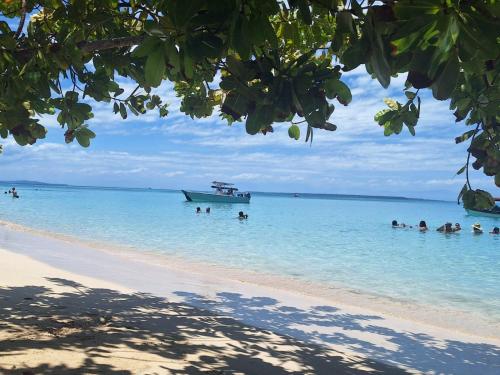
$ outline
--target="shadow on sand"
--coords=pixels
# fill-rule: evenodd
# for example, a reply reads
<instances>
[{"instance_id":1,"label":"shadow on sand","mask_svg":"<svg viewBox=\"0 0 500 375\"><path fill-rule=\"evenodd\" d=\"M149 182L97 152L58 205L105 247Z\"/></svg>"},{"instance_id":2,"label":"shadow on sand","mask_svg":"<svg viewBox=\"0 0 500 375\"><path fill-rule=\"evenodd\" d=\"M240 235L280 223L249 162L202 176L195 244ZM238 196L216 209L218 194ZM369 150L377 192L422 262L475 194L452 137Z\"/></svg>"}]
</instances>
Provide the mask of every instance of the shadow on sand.
<instances>
[{"instance_id":1,"label":"shadow on sand","mask_svg":"<svg viewBox=\"0 0 500 375\"><path fill-rule=\"evenodd\" d=\"M50 282L65 287L62 292L56 293L48 287L36 286L0 288L0 331L6 339L0 341L0 373L15 374L129 374L136 373L125 366L115 366L113 360L118 358L128 365L138 359L137 352L148 354L140 360L155 364L150 370L142 371L143 374L283 374L359 374L374 373L403 374L404 371L374 361L357 358L346 358L334 351L317 345L305 344L297 340L240 323L230 318L184 304L170 303L161 298L145 294L125 294L113 290L89 288L69 280L50 278ZM50 350L56 353L56 360L51 363L28 365L8 360L22 353L32 353L38 350ZM57 353L68 353L83 354L83 361L76 361L77 365L61 365Z\"/></svg>"},{"instance_id":2,"label":"shadow on sand","mask_svg":"<svg viewBox=\"0 0 500 375\"><path fill-rule=\"evenodd\" d=\"M139 360L135 354L146 353L142 374L311 374L404 374L405 371L381 362L402 364L426 372L449 374L499 374L500 349L494 346L450 341L436 345L432 337L399 332L373 324L380 318L376 316L343 314L333 307L319 306L306 310L280 305L276 300L265 297L246 298L235 293L220 293L215 301L192 293L177 292L187 303L174 303L146 294L125 294L113 290L89 288L69 280L50 278L51 282L65 289L57 293L48 287L34 286L0 288L0 333L6 333L7 339L0 341L0 373L15 374L135 374L124 365ZM10 359L23 352L48 350L80 353L83 357L76 367L51 363L39 363L33 366L16 363L15 369ZM354 348L376 360L369 360L353 356L347 357L331 349L310 343L320 341ZM349 329L383 337L395 346L396 350L386 350L370 341L348 335ZM246 324L227 317L228 314Z\"/></svg>"},{"instance_id":3,"label":"shadow on sand","mask_svg":"<svg viewBox=\"0 0 500 375\"><path fill-rule=\"evenodd\" d=\"M417 370L423 373L442 374L468 374L496 375L500 374L500 347L488 344L470 343L452 340L439 340L429 335L395 330L376 323L383 318L373 315L347 314L332 306L316 306L306 310L282 305L276 299L265 297L248 298L236 293L218 293L216 299L207 299L196 293L176 292L189 305L227 314L239 321L296 338L305 342L320 342L339 345L345 348L350 348L372 359Z\"/></svg>"}]
</instances>

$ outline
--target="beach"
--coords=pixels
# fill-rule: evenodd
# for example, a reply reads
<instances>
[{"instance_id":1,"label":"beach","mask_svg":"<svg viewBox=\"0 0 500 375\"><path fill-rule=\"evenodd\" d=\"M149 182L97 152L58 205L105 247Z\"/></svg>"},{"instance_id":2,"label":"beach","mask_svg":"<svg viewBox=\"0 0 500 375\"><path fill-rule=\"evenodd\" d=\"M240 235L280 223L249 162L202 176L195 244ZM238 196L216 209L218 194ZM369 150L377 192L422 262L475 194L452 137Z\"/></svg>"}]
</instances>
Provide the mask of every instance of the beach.
<instances>
[{"instance_id":1,"label":"beach","mask_svg":"<svg viewBox=\"0 0 500 375\"><path fill-rule=\"evenodd\" d=\"M199 263L80 241L71 237L51 234L4 222L0 227L1 262L0 267L0 369L5 373L76 373L171 374L224 373L263 374L306 373L313 374L348 373L396 373L497 374L500 369L500 342L497 325L483 326L470 318L433 314L426 319L419 319L419 314L410 314L410 309L353 293L317 293L315 288L304 286L299 290L292 281Z\"/></svg>"}]
</instances>

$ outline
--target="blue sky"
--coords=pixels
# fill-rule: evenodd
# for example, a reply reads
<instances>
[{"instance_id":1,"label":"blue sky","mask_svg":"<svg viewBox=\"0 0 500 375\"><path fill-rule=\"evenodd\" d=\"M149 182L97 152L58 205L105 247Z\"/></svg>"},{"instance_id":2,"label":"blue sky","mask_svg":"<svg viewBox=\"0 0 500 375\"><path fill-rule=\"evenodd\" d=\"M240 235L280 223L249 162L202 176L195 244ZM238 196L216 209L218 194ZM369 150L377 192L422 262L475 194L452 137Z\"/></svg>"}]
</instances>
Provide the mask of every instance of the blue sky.
<instances>
[{"instance_id":1,"label":"blue sky","mask_svg":"<svg viewBox=\"0 0 500 375\"><path fill-rule=\"evenodd\" d=\"M53 117L44 117L41 122L50 129L47 138L32 146L22 147L16 145L12 139L3 140L4 153L0 158L1 180L25 179L67 184L136 187L206 189L212 179L234 182L243 190L391 195L454 200L463 183L463 177L454 174L466 161L465 145L455 145L454 138L465 130L464 123L456 124L447 103L434 100L428 93L424 93L420 121L416 129L417 135L413 138L406 130L398 136L384 137L383 130L373 120L374 113L385 107L383 97L402 97L405 75L394 79L389 89L385 90L361 67L344 75L342 79L350 85L353 95L353 102L347 108L335 102L336 109L330 120L339 126L336 132L316 131L312 146L304 142L304 137L299 141L291 140L287 134L288 124L276 124L274 134L250 136L246 134L242 122L229 127L215 113L210 119L192 120L179 111L179 101L168 82L156 90L170 105L170 114L161 120L155 111L141 117L130 116L126 121L112 113L112 105L101 103L95 104L94 117L88 124L98 135L87 150L77 144L65 145L63 133ZM479 173L473 173L474 185L498 193L493 181Z\"/></svg>"}]
</instances>

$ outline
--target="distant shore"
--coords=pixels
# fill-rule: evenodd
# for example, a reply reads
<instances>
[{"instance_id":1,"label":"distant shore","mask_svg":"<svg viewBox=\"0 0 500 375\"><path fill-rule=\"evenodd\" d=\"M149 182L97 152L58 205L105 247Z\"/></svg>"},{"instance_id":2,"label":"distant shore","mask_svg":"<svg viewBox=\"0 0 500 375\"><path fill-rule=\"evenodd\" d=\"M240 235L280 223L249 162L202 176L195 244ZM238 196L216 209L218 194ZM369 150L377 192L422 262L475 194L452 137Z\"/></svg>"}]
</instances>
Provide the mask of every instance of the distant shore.
<instances>
[{"instance_id":1,"label":"distant shore","mask_svg":"<svg viewBox=\"0 0 500 375\"><path fill-rule=\"evenodd\" d=\"M37 268L44 264L67 275L67 279L78 280L89 278L106 288L110 285L123 290L149 293L166 298L173 303L181 303L218 314L222 314L248 325L341 352L347 355L365 357L401 367L426 372L450 362L446 365L487 374L500 369L500 328L498 324L466 312L438 310L428 306L418 306L342 288L325 288L315 284L291 279L193 262L184 259L83 242L70 237L46 233L6 222L0 222L0 246L3 259L14 257L11 263L0 261L0 286L12 286L35 285L30 280L30 275L44 273ZM418 355L410 360L404 356L405 351L418 351L424 356L431 349L436 361L419 365ZM27 269L14 258L20 256L29 257L33 262L35 269ZM462 353L453 360L447 351L452 342ZM48 287L47 280L39 287Z\"/></svg>"}]
</instances>

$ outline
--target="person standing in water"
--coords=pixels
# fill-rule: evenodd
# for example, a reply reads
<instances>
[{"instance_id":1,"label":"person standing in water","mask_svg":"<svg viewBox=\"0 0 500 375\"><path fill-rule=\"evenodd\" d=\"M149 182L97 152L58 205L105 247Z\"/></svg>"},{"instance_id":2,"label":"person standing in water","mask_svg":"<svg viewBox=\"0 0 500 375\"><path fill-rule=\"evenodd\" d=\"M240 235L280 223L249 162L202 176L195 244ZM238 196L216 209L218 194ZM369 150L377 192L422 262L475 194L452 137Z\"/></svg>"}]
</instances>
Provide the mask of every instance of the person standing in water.
<instances>
[{"instance_id":1,"label":"person standing in water","mask_svg":"<svg viewBox=\"0 0 500 375\"><path fill-rule=\"evenodd\" d=\"M454 232L452 225L453 224L449 222L441 226L437 229L437 231L445 233L450 233Z\"/></svg>"},{"instance_id":2,"label":"person standing in water","mask_svg":"<svg viewBox=\"0 0 500 375\"><path fill-rule=\"evenodd\" d=\"M481 227L480 223L476 223L472 225L473 233L476 234L482 234L483 232L482 228Z\"/></svg>"},{"instance_id":3,"label":"person standing in water","mask_svg":"<svg viewBox=\"0 0 500 375\"><path fill-rule=\"evenodd\" d=\"M426 223L423 219L421 222L420 220L419 227L419 231L424 232L428 230L428 228Z\"/></svg>"}]
</instances>

